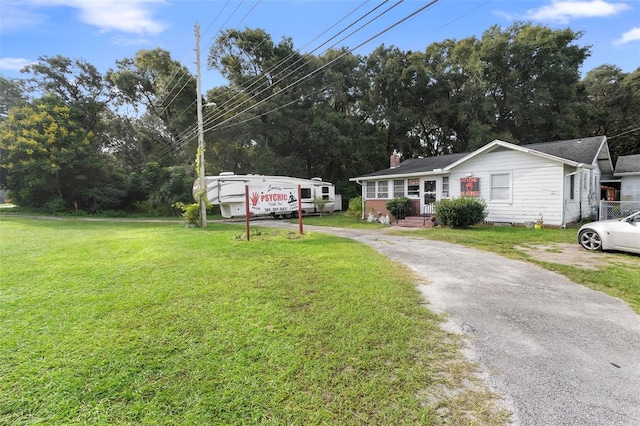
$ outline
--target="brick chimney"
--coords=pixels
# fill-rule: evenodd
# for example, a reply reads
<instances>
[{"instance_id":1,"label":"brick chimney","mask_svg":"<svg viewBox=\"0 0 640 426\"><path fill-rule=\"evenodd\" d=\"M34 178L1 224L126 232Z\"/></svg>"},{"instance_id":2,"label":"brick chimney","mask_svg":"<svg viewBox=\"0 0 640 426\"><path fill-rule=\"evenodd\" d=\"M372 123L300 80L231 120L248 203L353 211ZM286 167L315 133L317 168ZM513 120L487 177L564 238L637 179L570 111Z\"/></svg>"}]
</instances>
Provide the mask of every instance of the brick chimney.
<instances>
[{"instance_id":1,"label":"brick chimney","mask_svg":"<svg viewBox=\"0 0 640 426\"><path fill-rule=\"evenodd\" d=\"M400 162L401 154L396 151L398 150L394 150L390 157L390 168L394 168L399 166L400 164Z\"/></svg>"}]
</instances>

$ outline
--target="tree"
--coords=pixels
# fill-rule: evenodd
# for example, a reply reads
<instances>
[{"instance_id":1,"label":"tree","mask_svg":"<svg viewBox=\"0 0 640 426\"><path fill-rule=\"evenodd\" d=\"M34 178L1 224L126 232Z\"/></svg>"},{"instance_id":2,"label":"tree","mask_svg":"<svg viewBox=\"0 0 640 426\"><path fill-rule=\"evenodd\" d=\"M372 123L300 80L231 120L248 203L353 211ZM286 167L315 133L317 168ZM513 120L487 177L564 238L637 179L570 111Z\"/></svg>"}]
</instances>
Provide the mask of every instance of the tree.
<instances>
[{"instance_id":1,"label":"tree","mask_svg":"<svg viewBox=\"0 0 640 426\"><path fill-rule=\"evenodd\" d=\"M516 143L529 143L573 138L577 131L577 119L574 113L577 87L580 80L579 68L589 54L590 47L580 47L574 44L583 34L570 29L560 30L553 30L548 27L522 23L517 23L503 31L497 26L492 27L484 33L480 43L479 58L484 66L483 76L486 84L492 115L496 117L492 127L494 132L500 134L511 135L510 141Z\"/></svg>"},{"instance_id":2,"label":"tree","mask_svg":"<svg viewBox=\"0 0 640 426\"><path fill-rule=\"evenodd\" d=\"M107 71L106 79L118 89L118 105L131 107L136 120L130 120L129 124L135 123L135 127L154 141L146 148L153 148L154 154L143 148L144 155L155 155L155 159L168 165L175 161L185 164L193 161L197 143L193 127L196 122L196 81L186 68L172 59L169 52L162 49L158 48L151 50L139 50L133 58L127 58L116 62L116 69Z\"/></svg>"},{"instance_id":3,"label":"tree","mask_svg":"<svg viewBox=\"0 0 640 426\"><path fill-rule=\"evenodd\" d=\"M595 68L588 72L581 82L579 94L581 102L579 106L580 126L586 136L605 135L609 137L609 146L614 160L620 155L627 155L640 153L640 145L638 141L640 114L640 69L630 73L625 73L617 66L605 64Z\"/></svg>"},{"instance_id":4,"label":"tree","mask_svg":"<svg viewBox=\"0 0 640 426\"><path fill-rule=\"evenodd\" d=\"M114 95L109 85L105 84L103 77L94 66L83 60L73 60L59 55L54 57L41 56L37 63L24 67L23 72L31 72L35 76L27 80L28 84L42 95L54 94L66 105L72 109L78 123L85 131L100 135L101 116L107 109ZM100 145L100 137L94 137L94 142Z\"/></svg>"},{"instance_id":5,"label":"tree","mask_svg":"<svg viewBox=\"0 0 640 426\"><path fill-rule=\"evenodd\" d=\"M10 111L8 118L0 126L0 149L2 153L0 166L7 171L7 186L17 204L26 207L42 208L53 205L58 209L62 208L89 209L113 208L119 205L121 189L116 187L117 179L112 179L102 160L91 144L93 134L84 130L79 124L73 110L69 107L56 95L49 95L36 102L33 106L14 108ZM111 182L109 189L100 185L105 182Z\"/></svg>"},{"instance_id":6,"label":"tree","mask_svg":"<svg viewBox=\"0 0 640 426\"><path fill-rule=\"evenodd\" d=\"M26 90L24 83L24 81L16 79L8 79L0 76L0 120L6 119L11 108L23 106L27 103Z\"/></svg>"}]
</instances>

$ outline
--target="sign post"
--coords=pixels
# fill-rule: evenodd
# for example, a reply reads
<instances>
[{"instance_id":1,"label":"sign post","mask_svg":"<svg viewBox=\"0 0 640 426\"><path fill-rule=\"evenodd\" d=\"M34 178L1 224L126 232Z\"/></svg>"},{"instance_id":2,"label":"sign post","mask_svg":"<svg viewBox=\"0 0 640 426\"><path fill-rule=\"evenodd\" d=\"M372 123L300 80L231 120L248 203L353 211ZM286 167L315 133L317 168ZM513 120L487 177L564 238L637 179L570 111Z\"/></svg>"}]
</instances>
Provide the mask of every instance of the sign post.
<instances>
[{"instance_id":1,"label":"sign post","mask_svg":"<svg viewBox=\"0 0 640 426\"><path fill-rule=\"evenodd\" d=\"M301 189L301 185L298 185L297 189L298 203L297 209L298 213L299 231L300 234L303 234L303 223L302 216Z\"/></svg>"},{"instance_id":2,"label":"sign post","mask_svg":"<svg viewBox=\"0 0 640 426\"><path fill-rule=\"evenodd\" d=\"M249 202L249 186L245 184L245 191L246 221L246 235L247 241L250 241L250 225L249 223L251 215L250 207Z\"/></svg>"}]
</instances>

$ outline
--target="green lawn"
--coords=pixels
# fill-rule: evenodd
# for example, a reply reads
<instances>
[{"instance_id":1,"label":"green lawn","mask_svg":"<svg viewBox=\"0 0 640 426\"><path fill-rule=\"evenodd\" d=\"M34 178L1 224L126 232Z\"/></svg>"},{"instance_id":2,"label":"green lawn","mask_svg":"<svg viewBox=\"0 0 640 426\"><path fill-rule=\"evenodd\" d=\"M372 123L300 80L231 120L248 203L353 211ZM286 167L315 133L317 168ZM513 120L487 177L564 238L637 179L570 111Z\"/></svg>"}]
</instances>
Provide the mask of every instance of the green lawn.
<instances>
[{"instance_id":1,"label":"green lawn","mask_svg":"<svg viewBox=\"0 0 640 426\"><path fill-rule=\"evenodd\" d=\"M425 238L449 242L494 252L507 257L528 261L564 275L574 282L582 284L590 288L607 293L628 303L640 315L640 256L621 252L615 253L615 257L621 260L595 270L549 262L544 262L537 260L519 247L529 245L560 244L564 243L577 245L577 227L562 229L547 228L538 230L519 227L483 226L479 225L468 229L434 228L415 230L390 230L402 235L420 236ZM339 214L305 218L305 223L321 226L348 226L351 222L363 227L373 225Z\"/></svg>"},{"instance_id":2,"label":"green lawn","mask_svg":"<svg viewBox=\"0 0 640 426\"><path fill-rule=\"evenodd\" d=\"M474 376L472 367L460 356L458 339L439 328L439 317L426 310L409 271L399 267L371 249L353 241L317 233L306 235L263 229L248 242L242 239L244 226L210 224L205 230L185 228L183 224L98 222L0 217L0 424L441 424L504 424L508 415L493 408L493 397Z\"/></svg>"}]
</instances>

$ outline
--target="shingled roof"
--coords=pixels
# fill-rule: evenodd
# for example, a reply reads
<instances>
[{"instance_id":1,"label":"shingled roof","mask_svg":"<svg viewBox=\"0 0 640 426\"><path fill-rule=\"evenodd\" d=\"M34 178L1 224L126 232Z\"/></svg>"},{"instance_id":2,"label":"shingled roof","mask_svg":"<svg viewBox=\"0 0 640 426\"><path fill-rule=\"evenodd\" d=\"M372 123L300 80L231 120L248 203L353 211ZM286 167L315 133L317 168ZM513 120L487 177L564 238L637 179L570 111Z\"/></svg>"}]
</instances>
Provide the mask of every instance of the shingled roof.
<instances>
[{"instance_id":1,"label":"shingled roof","mask_svg":"<svg viewBox=\"0 0 640 426\"><path fill-rule=\"evenodd\" d=\"M591 164L599 157L603 143L607 139L603 136L592 137L559 141L522 145L518 148L535 151L556 157L562 160L578 163ZM467 157L485 149L488 145L473 152L460 153L429 157L409 159L403 162L399 166L382 170L361 176L355 179L383 176L416 175L421 174L436 173ZM503 146L515 148L519 146L497 141L491 143L499 142ZM608 150L605 155L608 157Z\"/></svg>"},{"instance_id":2,"label":"shingled roof","mask_svg":"<svg viewBox=\"0 0 640 426\"><path fill-rule=\"evenodd\" d=\"M631 155L623 156L618 157L616 164L614 176L619 176L625 174L640 174L640 154L635 155Z\"/></svg>"}]
</instances>

